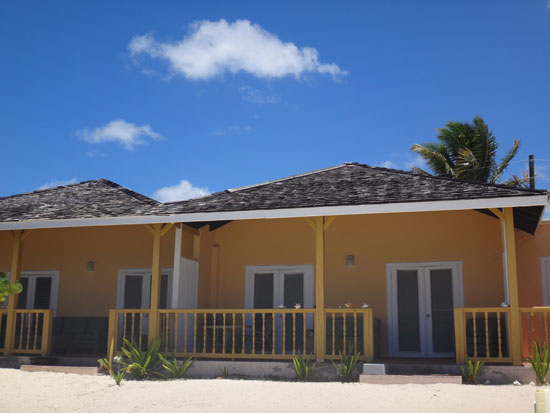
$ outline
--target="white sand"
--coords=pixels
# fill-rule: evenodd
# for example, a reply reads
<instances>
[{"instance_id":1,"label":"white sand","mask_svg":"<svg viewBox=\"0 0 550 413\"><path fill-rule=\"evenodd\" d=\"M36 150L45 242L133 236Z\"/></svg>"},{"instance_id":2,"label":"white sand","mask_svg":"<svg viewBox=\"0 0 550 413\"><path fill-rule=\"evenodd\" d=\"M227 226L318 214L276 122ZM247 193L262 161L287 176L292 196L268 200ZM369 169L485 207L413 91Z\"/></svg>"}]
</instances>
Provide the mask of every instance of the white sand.
<instances>
[{"instance_id":1,"label":"white sand","mask_svg":"<svg viewBox=\"0 0 550 413\"><path fill-rule=\"evenodd\" d=\"M0 393L2 397L0 411L7 412L178 412L344 412L480 412L533 412L534 386L474 386L447 384L433 385L385 385L325 383L300 383L236 380L195 380L147 382L126 381L118 388L110 377L102 376L86 376L59 373L25 372L9 369L0 369Z\"/></svg>"}]
</instances>

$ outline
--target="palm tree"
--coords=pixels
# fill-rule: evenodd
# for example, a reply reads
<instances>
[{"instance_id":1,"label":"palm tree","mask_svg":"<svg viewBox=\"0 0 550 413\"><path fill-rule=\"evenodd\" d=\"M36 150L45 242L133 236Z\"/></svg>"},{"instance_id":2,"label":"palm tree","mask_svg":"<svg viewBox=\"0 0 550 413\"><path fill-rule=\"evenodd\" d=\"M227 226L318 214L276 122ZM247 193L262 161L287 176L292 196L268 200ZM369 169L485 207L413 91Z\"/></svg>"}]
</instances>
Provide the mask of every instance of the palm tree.
<instances>
[{"instance_id":1,"label":"palm tree","mask_svg":"<svg viewBox=\"0 0 550 413\"><path fill-rule=\"evenodd\" d=\"M504 171L518 151L520 146L520 140L515 140L511 148L500 162L496 162L496 153L498 146L495 138L485 122L480 116L475 116L472 123L448 122L444 128L438 129L437 142L412 145L411 150L422 156L432 171L434 175L476 181L495 183L499 182ZM416 170L423 173L427 172L420 170Z\"/></svg>"}]
</instances>

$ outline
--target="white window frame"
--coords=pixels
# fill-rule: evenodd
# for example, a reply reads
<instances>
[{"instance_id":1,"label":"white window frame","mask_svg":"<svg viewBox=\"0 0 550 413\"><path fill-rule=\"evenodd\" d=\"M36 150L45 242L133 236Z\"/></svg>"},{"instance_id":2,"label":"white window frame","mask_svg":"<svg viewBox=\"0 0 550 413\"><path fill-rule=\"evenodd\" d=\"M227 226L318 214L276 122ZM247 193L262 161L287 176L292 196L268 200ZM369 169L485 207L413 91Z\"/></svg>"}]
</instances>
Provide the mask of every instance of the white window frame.
<instances>
[{"instance_id":1,"label":"white window frame","mask_svg":"<svg viewBox=\"0 0 550 413\"><path fill-rule=\"evenodd\" d=\"M253 309L254 301L254 275L258 273L274 273L274 304L277 308L277 303L285 302L281 296L284 291L282 284L284 278L276 274L293 273L304 273L304 303L300 303L303 308L313 308L314 304L314 278L313 273L314 269L313 265L278 265L256 266L246 266L245 273L245 308Z\"/></svg>"},{"instance_id":2,"label":"white window frame","mask_svg":"<svg viewBox=\"0 0 550 413\"><path fill-rule=\"evenodd\" d=\"M416 352L400 352L398 346L398 323L397 294L397 286L393 275L399 270L414 270L425 271L435 269L452 269L453 293L453 308L459 308L464 307L464 299L462 261L449 261L445 262L421 262L399 263L387 263L386 268L387 289L388 333L389 355L396 357L434 357L439 355L433 353L432 344L425 341L432 336L432 328L431 323L427 323L425 316L420 318L421 340L421 348L424 351ZM430 306L430 297L426 297L426 285L423 283L419 283L419 310L420 314L424 314ZM423 334L424 331L428 331L428 334Z\"/></svg>"},{"instance_id":3,"label":"white window frame","mask_svg":"<svg viewBox=\"0 0 550 413\"><path fill-rule=\"evenodd\" d=\"M58 295L59 279L60 271L56 270L46 271L22 271L20 274L20 278L25 277L29 279L27 287L21 294L26 294L27 309L34 309L34 297L36 285L36 277L49 277L52 279L50 295L50 310L51 308L54 316L56 316ZM10 271L7 275L8 279L12 276Z\"/></svg>"},{"instance_id":4,"label":"white window frame","mask_svg":"<svg viewBox=\"0 0 550 413\"><path fill-rule=\"evenodd\" d=\"M142 309L146 309L150 308L150 287L152 275L152 268L123 268L118 270L117 289L117 294L116 309L122 309L124 304L124 299L125 287L124 278L128 275L138 275L143 277L144 281L142 292ZM166 273L168 277L167 284L167 308L171 308L173 280L173 268L161 268L161 275Z\"/></svg>"},{"instance_id":5,"label":"white window frame","mask_svg":"<svg viewBox=\"0 0 550 413\"><path fill-rule=\"evenodd\" d=\"M542 294L543 302L544 306L550 306L550 257L541 257L541 264L542 290Z\"/></svg>"}]
</instances>

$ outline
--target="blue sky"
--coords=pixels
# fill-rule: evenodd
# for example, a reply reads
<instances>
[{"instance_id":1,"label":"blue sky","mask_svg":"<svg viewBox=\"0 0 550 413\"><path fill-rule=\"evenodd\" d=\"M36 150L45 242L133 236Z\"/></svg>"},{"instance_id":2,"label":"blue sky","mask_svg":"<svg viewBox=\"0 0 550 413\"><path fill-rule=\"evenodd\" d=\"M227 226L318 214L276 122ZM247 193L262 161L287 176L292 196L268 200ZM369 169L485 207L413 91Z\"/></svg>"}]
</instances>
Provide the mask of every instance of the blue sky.
<instances>
[{"instance_id":1,"label":"blue sky","mask_svg":"<svg viewBox=\"0 0 550 413\"><path fill-rule=\"evenodd\" d=\"M352 161L407 169L420 163L409 150L411 144L435 140L435 129L450 120L469 121L478 113L487 121L501 146L501 156L516 137L522 139L522 147L509 173L521 174L531 153L537 158L538 187L550 188L550 150L548 124L550 109L550 9L545 1L484 1L300 2L209 1L185 2L73 2L33 2L4 0L0 5L0 137L3 166L0 195L29 191L55 183L107 178L145 194L170 199L231 188Z\"/></svg>"}]
</instances>

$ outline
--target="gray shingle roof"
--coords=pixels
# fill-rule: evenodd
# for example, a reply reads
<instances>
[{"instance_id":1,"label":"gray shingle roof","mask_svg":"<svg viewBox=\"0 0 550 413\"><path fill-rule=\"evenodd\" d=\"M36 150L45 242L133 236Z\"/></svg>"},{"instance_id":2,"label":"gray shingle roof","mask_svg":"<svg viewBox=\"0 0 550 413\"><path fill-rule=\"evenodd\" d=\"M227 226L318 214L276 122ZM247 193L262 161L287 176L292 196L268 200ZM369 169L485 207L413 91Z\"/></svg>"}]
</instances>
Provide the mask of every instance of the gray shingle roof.
<instances>
[{"instance_id":1,"label":"gray shingle roof","mask_svg":"<svg viewBox=\"0 0 550 413\"><path fill-rule=\"evenodd\" d=\"M164 216L205 212L241 211L332 206L380 204L410 202L482 199L502 197L518 197L545 194L546 192L512 188L501 185L488 184L437 177L353 163L347 164L246 187L220 192L204 197L185 201L163 204L110 181L102 179L0 198L0 221L5 223L35 220L50 220L142 216ZM536 206L522 212L518 219L525 219L524 229L532 232L536 227L543 207Z\"/></svg>"},{"instance_id":2,"label":"gray shingle roof","mask_svg":"<svg viewBox=\"0 0 550 413\"><path fill-rule=\"evenodd\" d=\"M0 222L9 222L41 219L48 220L84 218L111 217L133 215L149 215L152 207L161 203L105 179L99 179L53 188L0 198Z\"/></svg>"},{"instance_id":3,"label":"gray shingle roof","mask_svg":"<svg viewBox=\"0 0 550 413\"><path fill-rule=\"evenodd\" d=\"M444 178L354 163L351 163L242 188L220 192L201 198L178 202L163 204L153 208L154 213L169 214L275 209L351 205L362 205L409 202L456 200L507 197L518 197L544 194L546 191L533 191L498 185Z\"/></svg>"}]
</instances>

